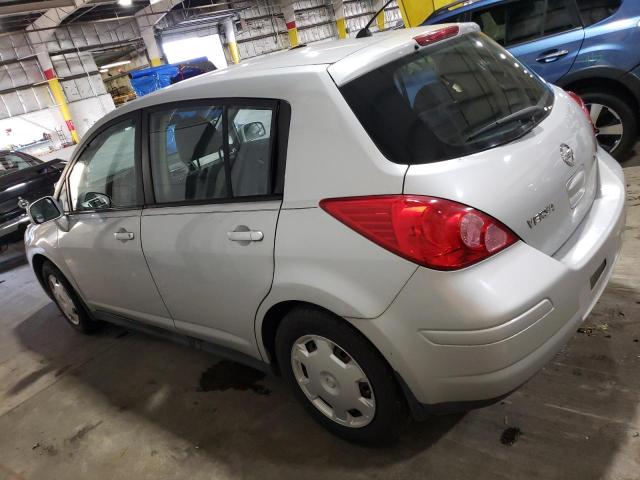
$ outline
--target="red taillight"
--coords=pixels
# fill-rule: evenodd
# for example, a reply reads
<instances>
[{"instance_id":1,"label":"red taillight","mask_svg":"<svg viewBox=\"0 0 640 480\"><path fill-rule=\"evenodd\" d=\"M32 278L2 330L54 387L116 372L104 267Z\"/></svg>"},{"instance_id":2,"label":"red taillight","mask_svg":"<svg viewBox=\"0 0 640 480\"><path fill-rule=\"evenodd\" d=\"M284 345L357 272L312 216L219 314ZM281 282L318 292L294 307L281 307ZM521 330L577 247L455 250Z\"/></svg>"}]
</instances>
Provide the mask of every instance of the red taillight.
<instances>
[{"instance_id":1,"label":"red taillight","mask_svg":"<svg viewBox=\"0 0 640 480\"><path fill-rule=\"evenodd\" d=\"M439 270L454 270L463 268L478 262L500 251L518 241L518 237L510 230L492 217L470 207L448 200L424 196L408 195L377 196L325 199L320 202L320 207L347 226L386 249L420 265Z\"/></svg>"},{"instance_id":2,"label":"red taillight","mask_svg":"<svg viewBox=\"0 0 640 480\"><path fill-rule=\"evenodd\" d=\"M421 46L426 46L439 41L453 37L457 36L460 30L458 25L453 25L434 31L416 36L413 39Z\"/></svg>"},{"instance_id":3,"label":"red taillight","mask_svg":"<svg viewBox=\"0 0 640 480\"><path fill-rule=\"evenodd\" d=\"M587 117L595 132L596 128L592 121L591 114L589 110L583 100L577 94L573 92L567 91L568 96L574 100L580 107Z\"/></svg>"}]
</instances>

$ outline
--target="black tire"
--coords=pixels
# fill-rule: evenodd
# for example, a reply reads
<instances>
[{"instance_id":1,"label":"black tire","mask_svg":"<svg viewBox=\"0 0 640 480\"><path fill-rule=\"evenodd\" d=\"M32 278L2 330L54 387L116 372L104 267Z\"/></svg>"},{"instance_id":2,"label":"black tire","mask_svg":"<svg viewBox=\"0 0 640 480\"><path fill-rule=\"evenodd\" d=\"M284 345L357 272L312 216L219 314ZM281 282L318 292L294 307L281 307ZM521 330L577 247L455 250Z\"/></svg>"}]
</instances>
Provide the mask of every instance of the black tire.
<instances>
[{"instance_id":1,"label":"black tire","mask_svg":"<svg viewBox=\"0 0 640 480\"><path fill-rule=\"evenodd\" d=\"M408 421L407 409L392 370L385 360L363 335L345 321L319 309L308 307L298 307L289 312L281 322L276 335L276 353L279 366L285 381L312 417L333 434L351 442L368 445L386 445L393 444ZM315 335L326 339L343 349L364 373L369 381L375 400L375 412L372 419L367 425L356 428L339 424L321 412L307 397L296 380L292 365L292 347L297 340L308 335Z\"/></svg>"},{"instance_id":2,"label":"black tire","mask_svg":"<svg viewBox=\"0 0 640 480\"><path fill-rule=\"evenodd\" d=\"M605 90L589 88L577 92L587 105L598 104L602 105L606 107L617 114L621 121L623 126L623 134L621 139L617 146L612 149L612 144L613 137L600 137L599 139L602 146L615 158L621 162L628 159L637 140L638 128L638 112L632 106L634 103L629 99ZM601 128L616 121L610 114L605 113L597 122L596 128Z\"/></svg>"},{"instance_id":3,"label":"black tire","mask_svg":"<svg viewBox=\"0 0 640 480\"><path fill-rule=\"evenodd\" d=\"M51 297L54 301L68 324L77 331L86 334L90 334L96 331L99 323L93 320L86 307L60 270L48 261L44 261L42 268L42 276L43 282ZM73 309L78 316L72 319L66 312L62 302L54 291L55 282L52 284L52 279L57 280L58 284L64 288L72 304Z\"/></svg>"}]
</instances>

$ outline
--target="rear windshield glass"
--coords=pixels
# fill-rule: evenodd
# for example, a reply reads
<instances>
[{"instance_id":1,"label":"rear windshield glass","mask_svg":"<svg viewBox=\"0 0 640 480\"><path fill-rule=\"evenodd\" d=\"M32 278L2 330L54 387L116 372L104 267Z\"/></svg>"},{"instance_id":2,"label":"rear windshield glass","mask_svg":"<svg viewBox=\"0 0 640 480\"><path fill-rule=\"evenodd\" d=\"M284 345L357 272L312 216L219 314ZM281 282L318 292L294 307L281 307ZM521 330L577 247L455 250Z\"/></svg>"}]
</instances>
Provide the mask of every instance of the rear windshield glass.
<instances>
[{"instance_id":1,"label":"rear windshield glass","mask_svg":"<svg viewBox=\"0 0 640 480\"><path fill-rule=\"evenodd\" d=\"M553 103L553 92L541 79L529 71L502 48L482 34L471 34L425 48L387 64L344 85L341 91L353 111L381 152L392 162L403 164L422 164L455 158L485 150L514 140L524 135L548 115Z\"/></svg>"}]
</instances>

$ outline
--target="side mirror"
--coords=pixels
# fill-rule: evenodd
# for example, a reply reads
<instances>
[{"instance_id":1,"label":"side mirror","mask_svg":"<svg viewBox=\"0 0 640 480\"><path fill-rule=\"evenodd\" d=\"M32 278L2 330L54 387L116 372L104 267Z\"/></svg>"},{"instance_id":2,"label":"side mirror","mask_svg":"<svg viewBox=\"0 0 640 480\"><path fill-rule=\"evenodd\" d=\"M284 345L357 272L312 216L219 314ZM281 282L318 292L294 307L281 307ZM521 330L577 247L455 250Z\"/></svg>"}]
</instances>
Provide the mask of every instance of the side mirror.
<instances>
[{"instance_id":1,"label":"side mirror","mask_svg":"<svg viewBox=\"0 0 640 480\"><path fill-rule=\"evenodd\" d=\"M32 222L37 225L53 220L59 219L64 215L63 210L54 198L48 196L31 203L28 208L28 213Z\"/></svg>"},{"instance_id":2,"label":"side mirror","mask_svg":"<svg viewBox=\"0 0 640 480\"><path fill-rule=\"evenodd\" d=\"M84 200L81 204L83 208L91 209L96 210L111 207L112 203L110 197L106 194L98 192L87 192L84 196Z\"/></svg>"},{"instance_id":3,"label":"side mirror","mask_svg":"<svg viewBox=\"0 0 640 480\"><path fill-rule=\"evenodd\" d=\"M242 126L243 135L246 141L250 141L255 140L262 137L266 135L266 130L262 122L256 122L251 122L246 124Z\"/></svg>"}]
</instances>

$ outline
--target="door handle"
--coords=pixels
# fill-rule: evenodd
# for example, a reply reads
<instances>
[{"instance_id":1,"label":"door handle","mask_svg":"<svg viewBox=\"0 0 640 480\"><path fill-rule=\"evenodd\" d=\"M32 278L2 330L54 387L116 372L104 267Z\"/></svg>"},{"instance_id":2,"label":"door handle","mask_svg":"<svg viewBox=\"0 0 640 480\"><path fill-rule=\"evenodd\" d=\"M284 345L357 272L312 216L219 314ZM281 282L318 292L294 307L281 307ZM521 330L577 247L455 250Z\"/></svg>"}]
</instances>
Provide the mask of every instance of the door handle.
<instances>
[{"instance_id":1,"label":"door handle","mask_svg":"<svg viewBox=\"0 0 640 480\"><path fill-rule=\"evenodd\" d=\"M124 242L135 239L134 238L134 233L132 232L127 231L123 228L121 228L121 229L113 234L115 239Z\"/></svg>"},{"instance_id":2,"label":"door handle","mask_svg":"<svg viewBox=\"0 0 640 480\"><path fill-rule=\"evenodd\" d=\"M537 62L542 63L550 63L556 61L561 58L569 54L569 50L561 50L553 51L548 53L544 53L536 59Z\"/></svg>"},{"instance_id":3,"label":"door handle","mask_svg":"<svg viewBox=\"0 0 640 480\"><path fill-rule=\"evenodd\" d=\"M242 242L254 242L263 240L264 236L262 231L258 231L248 230L244 231L240 230L233 231L227 232L227 236L229 240L233 241Z\"/></svg>"}]
</instances>

